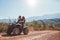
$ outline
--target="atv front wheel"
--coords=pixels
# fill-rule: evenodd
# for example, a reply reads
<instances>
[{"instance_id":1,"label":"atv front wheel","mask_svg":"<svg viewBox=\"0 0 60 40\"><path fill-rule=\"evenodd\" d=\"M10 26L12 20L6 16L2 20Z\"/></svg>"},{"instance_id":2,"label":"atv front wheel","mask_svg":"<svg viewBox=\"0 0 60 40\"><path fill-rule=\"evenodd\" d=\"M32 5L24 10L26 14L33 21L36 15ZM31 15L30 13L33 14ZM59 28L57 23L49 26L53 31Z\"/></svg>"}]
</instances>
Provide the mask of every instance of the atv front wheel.
<instances>
[{"instance_id":1,"label":"atv front wheel","mask_svg":"<svg viewBox=\"0 0 60 40\"><path fill-rule=\"evenodd\" d=\"M28 28L24 28L23 31L24 35L27 35L28 33Z\"/></svg>"}]
</instances>

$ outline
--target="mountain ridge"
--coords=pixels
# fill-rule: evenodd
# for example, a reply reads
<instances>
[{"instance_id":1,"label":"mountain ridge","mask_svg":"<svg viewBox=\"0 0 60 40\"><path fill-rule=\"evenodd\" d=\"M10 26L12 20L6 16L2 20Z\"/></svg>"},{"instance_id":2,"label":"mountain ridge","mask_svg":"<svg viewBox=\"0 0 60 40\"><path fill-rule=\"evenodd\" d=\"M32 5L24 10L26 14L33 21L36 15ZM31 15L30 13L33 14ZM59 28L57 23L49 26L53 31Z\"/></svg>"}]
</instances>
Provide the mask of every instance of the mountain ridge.
<instances>
[{"instance_id":1,"label":"mountain ridge","mask_svg":"<svg viewBox=\"0 0 60 40\"><path fill-rule=\"evenodd\" d=\"M41 16L37 16L26 18L26 22L30 22L34 20L40 20L51 19L60 19L60 13L55 13L57 14L45 15ZM0 19L0 23L2 22L4 22L2 23L7 22L7 23L17 21L17 19Z\"/></svg>"},{"instance_id":2,"label":"mountain ridge","mask_svg":"<svg viewBox=\"0 0 60 40\"><path fill-rule=\"evenodd\" d=\"M27 18L28 23L29 21L38 20L50 19L60 18L60 13L55 13L57 14L52 14L48 15L38 16Z\"/></svg>"}]
</instances>

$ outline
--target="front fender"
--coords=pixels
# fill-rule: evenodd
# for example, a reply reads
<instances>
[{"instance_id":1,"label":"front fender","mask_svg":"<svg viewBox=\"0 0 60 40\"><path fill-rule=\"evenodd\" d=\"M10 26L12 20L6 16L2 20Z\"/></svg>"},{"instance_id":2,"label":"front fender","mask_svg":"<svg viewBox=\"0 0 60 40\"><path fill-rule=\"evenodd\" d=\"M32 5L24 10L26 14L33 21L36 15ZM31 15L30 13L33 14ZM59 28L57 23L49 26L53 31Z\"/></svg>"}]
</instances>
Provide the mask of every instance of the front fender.
<instances>
[{"instance_id":1,"label":"front fender","mask_svg":"<svg viewBox=\"0 0 60 40\"><path fill-rule=\"evenodd\" d=\"M23 28L28 28L28 26L24 26Z\"/></svg>"}]
</instances>

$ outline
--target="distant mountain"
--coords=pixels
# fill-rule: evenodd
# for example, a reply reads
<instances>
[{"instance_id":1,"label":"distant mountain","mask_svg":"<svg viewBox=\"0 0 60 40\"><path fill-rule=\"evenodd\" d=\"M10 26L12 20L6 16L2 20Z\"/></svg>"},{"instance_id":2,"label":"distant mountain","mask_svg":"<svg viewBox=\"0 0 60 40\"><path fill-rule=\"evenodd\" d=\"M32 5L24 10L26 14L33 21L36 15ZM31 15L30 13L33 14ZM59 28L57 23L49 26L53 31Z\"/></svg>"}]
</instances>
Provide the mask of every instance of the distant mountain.
<instances>
[{"instance_id":1,"label":"distant mountain","mask_svg":"<svg viewBox=\"0 0 60 40\"><path fill-rule=\"evenodd\" d=\"M0 19L0 23L12 23L17 20L15 19Z\"/></svg>"},{"instance_id":2,"label":"distant mountain","mask_svg":"<svg viewBox=\"0 0 60 40\"><path fill-rule=\"evenodd\" d=\"M52 19L46 19L41 21L43 21L47 24L49 23L53 24L51 23L57 24L55 23L60 23L60 18L56 18Z\"/></svg>"},{"instance_id":3,"label":"distant mountain","mask_svg":"<svg viewBox=\"0 0 60 40\"><path fill-rule=\"evenodd\" d=\"M30 22L34 20L40 20L49 19L60 18L60 13L56 13L56 14L45 15L41 16L36 16L28 18L27 19L28 22Z\"/></svg>"},{"instance_id":4,"label":"distant mountain","mask_svg":"<svg viewBox=\"0 0 60 40\"><path fill-rule=\"evenodd\" d=\"M37 16L26 18L26 21L29 22L33 21L34 20L42 20L51 19L48 21L54 20L52 19L56 20L56 22L59 18L60 20L60 13L55 13L57 14L45 15L41 16ZM10 23L18 20L16 19L0 19L0 23ZM55 18L56 18L57 19L55 19Z\"/></svg>"}]
</instances>

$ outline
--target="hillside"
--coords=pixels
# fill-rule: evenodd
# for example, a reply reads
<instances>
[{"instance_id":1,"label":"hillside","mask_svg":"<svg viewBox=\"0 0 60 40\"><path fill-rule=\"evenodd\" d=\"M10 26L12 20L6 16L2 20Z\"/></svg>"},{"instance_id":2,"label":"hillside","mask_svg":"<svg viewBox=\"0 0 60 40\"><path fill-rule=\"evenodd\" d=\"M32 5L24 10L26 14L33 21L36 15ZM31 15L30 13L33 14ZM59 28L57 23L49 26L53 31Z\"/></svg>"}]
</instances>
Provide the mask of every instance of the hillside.
<instances>
[{"instance_id":1,"label":"hillside","mask_svg":"<svg viewBox=\"0 0 60 40\"><path fill-rule=\"evenodd\" d=\"M40 20L47 19L51 19L60 18L60 13L56 13L54 14L46 15L40 16L36 16L30 17L26 19L29 23L30 22L34 20Z\"/></svg>"}]
</instances>

